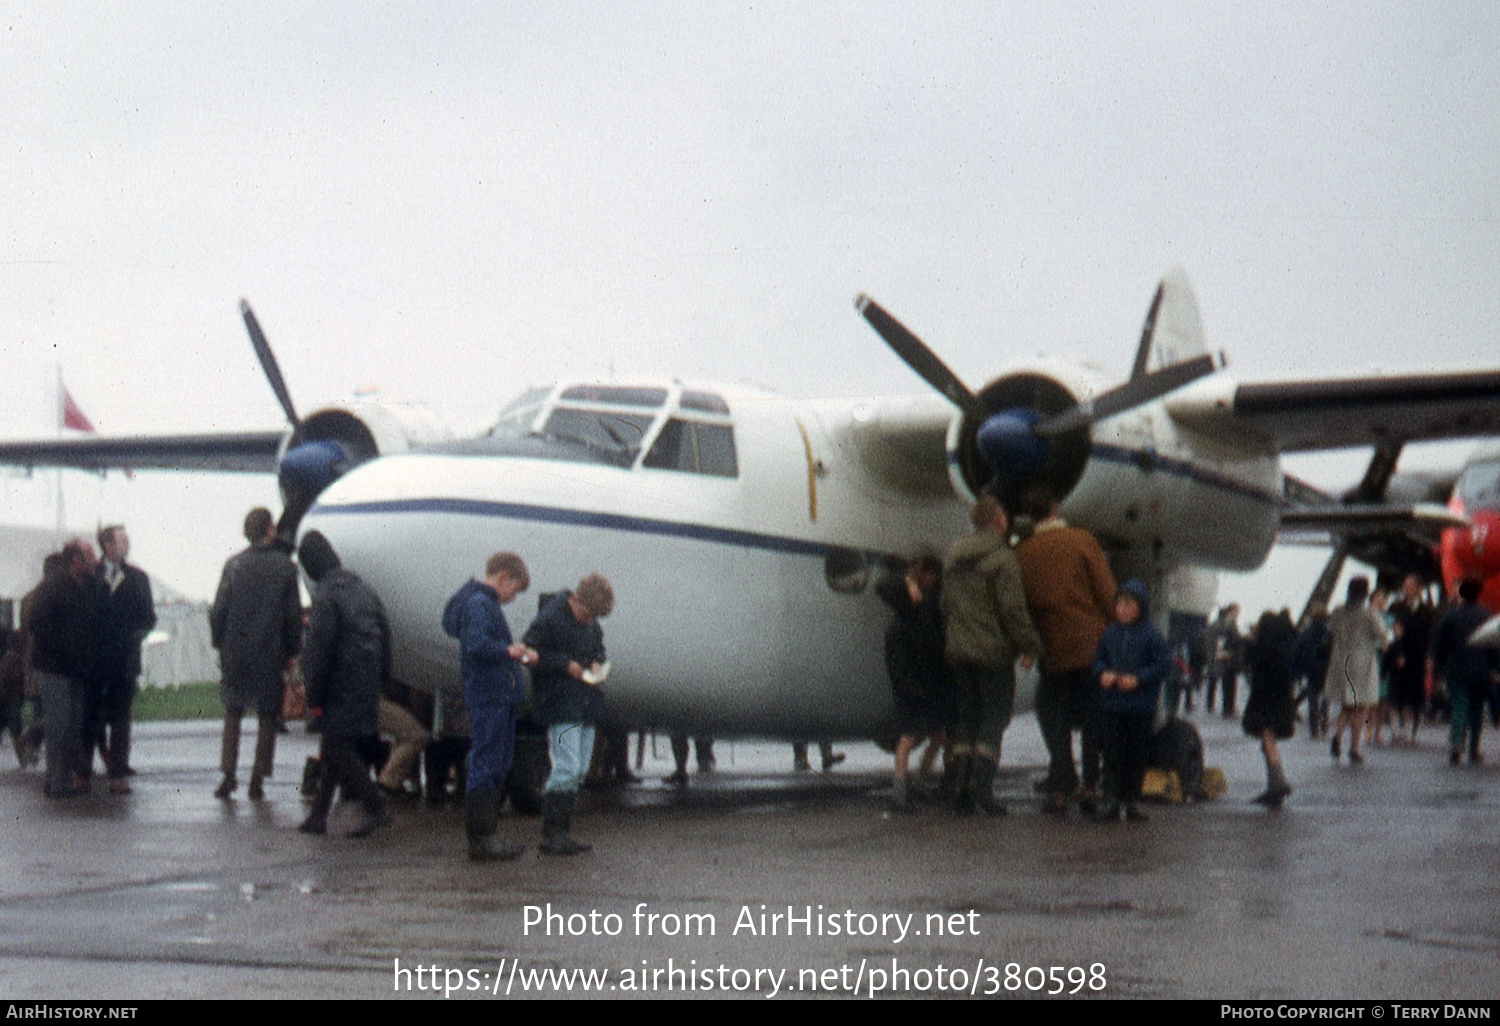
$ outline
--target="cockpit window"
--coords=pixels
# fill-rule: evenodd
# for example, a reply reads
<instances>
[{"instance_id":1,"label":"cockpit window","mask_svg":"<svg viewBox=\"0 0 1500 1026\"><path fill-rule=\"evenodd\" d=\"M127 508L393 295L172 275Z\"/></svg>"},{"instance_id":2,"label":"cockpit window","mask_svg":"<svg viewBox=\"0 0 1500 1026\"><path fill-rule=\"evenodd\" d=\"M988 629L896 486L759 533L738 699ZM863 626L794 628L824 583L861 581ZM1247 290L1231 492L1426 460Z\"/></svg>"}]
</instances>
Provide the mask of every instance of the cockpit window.
<instances>
[{"instance_id":1,"label":"cockpit window","mask_svg":"<svg viewBox=\"0 0 1500 1026\"><path fill-rule=\"evenodd\" d=\"M640 451L644 436L654 418L652 414L634 414L594 409L559 406L554 409L540 433L543 437L578 443L599 454L604 461L622 466L630 466Z\"/></svg>"},{"instance_id":2,"label":"cockpit window","mask_svg":"<svg viewBox=\"0 0 1500 1026\"><path fill-rule=\"evenodd\" d=\"M531 389L509 403L484 438L455 444L444 451L468 453L489 452L501 455L600 463L623 468L634 466L648 437L654 440L643 464L649 467L725 477L737 477L738 470L728 405L722 397L709 391L645 385L575 384L560 387ZM673 416L679 409L694 419ZM658 431L657 422L668 417Z\"/></svg>"},{"instance_id":3,"label":"cockpit window","mask_svg":"<svg viewBox=\"0 0 1500 1026\"><path fill-rule=\"evenodd\" d=\"M653 445L643 461L645 467L728 477L737 477L737 464L731 428L727 425L714 424L671 418L664 424Z\"/></svg>"},{"instance_id":4,"label":"cockpit window","mask_svg":"<svg viewBox=\"0 0 1500 1026\"><path fill-rule=\"evenodd\" d=\"M597 385L570 386L561 393L559 400L643 407L655 409L663 405L667 397L667 390L662 388Z\"/></svg>"},{"instance_id":5,"label":"cockpit window","mask_svg":"<svg viewBox=\"0 0 1500 1026\"><path fill-rule=\"evenodd\" d=\"M1500 461L1471 464L1465 469L1457 485L1458 496L1466 512L1484 509L1500 509Z\"/></svg>"}]
</instances>

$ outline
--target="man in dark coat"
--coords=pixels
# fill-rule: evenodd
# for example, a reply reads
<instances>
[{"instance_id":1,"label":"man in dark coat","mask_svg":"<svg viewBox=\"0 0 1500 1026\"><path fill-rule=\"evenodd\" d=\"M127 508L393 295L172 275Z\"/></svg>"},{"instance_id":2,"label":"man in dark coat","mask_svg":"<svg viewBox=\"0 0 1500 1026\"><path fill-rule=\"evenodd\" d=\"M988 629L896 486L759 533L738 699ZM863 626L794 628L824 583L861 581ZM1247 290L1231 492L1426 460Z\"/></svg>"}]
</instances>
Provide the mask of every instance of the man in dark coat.
<instances>
[{"instance_id":1,"label":"man in dark coat","mask_svg":"<svg viewBox=\"0 0 1500 1026\"><path fill-rule=\"evenodd\" d=\"M1479 749L1483 718L1483 704L1500 672L1500 650L1469 646L1468 639L1489 617L1489 612L1477 603L1483 587L1479 579L1469 578L1459 583L1458 592L1460 602L1444 615L1437 627L1433 656L1436 669L1444 678L1450 709L1450 764L1456 766L1460 763L1466 740L1470 765L1479 765L1483 762Z\"/></svg>"},{"instance_id":2,"label":"man in dark coat","mask_svg":"<svg viewBox=\"0 0 1500 1026\"><path fill-rule=\"evenodd\" d=\"M374 740L378 732L378 704L381 687L391 676L390 632L381 602L373 590L354 573L343 568L330 543L319 531L310 531L301 541L298 561L315 585L301 657L309 710L321 723L320 759L324 773L310 813L299 829L307 833L324 835L335 789L342 786L346 795L359 799L365 815L350 835L362 838L392 820L380 793L359 753L360 743Z\"/></svg>"},{"instance_id":3,"label":"man in dark coat","mask_svg":"<svg viewBox=\"0 0 1500 1026\"><path fill-rule=\"evenodd\" d=\"M1236 716L1236 696L1238 679L1242 669L1243 639L1236 622L1241 608L1234 602L1220 609L1217 619L1209 628L1209 643L1212 654L1208 674L1205 711L1211 711L1216 687L1220 690L1222 715L1226 720Z\"/></svg>"},{"instance_id":4,"label":"man in dark coat","mask_svg":"<svg viewBox=\"0 0 1500 1026\"><path fill-rule=\"evenodd\" d=\"M269 511L259 506L246 516L245 534L252 546L231 558L225 566L210 616L211 640L220 653L222 675L221 696L225 710L221 763L223 778L214 795L227 800L237 787L236 773L242 717L248 708L255 708L259 722L257 744L248 796L253 800L264 798L262 780L272 774L275 740L283 697L283 674L300 647L301 615L295 569L284 550L276 546L275 523Z\"/></svg>"},{"instance_id":5,"label":"man in dark coat","mask_svg":"<svg viewBox=\"0 0 1500 1026\"><path fill-rule=\"evenodd\" d=\"M611 612L614 600L610 583L600 573L585 575L575 592L564 592L548 600L522 639L537 652L537 662L533 676L533 716L547 728L552 771L543 789L543 839L539 849L547 855L574 855L591 850L591 846L573 839L569 833L576 795L591 758L595 729L604 702L599 686L603 681L606 656L599 619Z\"/></svg>"},{"instance_id":6,"label":"man in dark coat","mask_svg":"<svg viewBox=\"0 0 1500 1026\"><path fill-rule=\"evenodd\" d=\"M1427 705L1427 678L1431 663L1430 650L1437 618L1433 606L1425 601L1421 581L1416 575L1408 575L1403 582L1402 599L1391 607L1395 625L1394 637L1386 655L1390 676L1389 701L1397 712L1404 736L1398 735L1396 740L1415 745L1418 730Z\"/></svg>"},{"instance_id":7,"label":"man in dark coat","mask_svg":"<svg viewBox=\"0 0 1500 1026\"><path fill-rule=\"evenodd\" d=\"M91 543L75 538L64 547L56 570L46 574L36 589L24 600L25 626L32 638L32 671L40 695L45 723L46 772L44 790L49 797L64 798L82 793L82 773L92 746L84 748L84 699L93 670L96 606L92 575L95 557Z\"/></svg>"},{"instance_id":8,"label":"man in dark coat","mask_svg":"<svg viewBox=\"0 0 1500 1026\"><path fill-rule=\"evenodd\" d=\"M1304 681L1308 709L1309 737L1316 740L1327 730L1323 699L1323 686L1328 673L1328 661L1331 649L1331 637L1328 626L1328 613L1325 606L1320 603L1312 607L1293 645L1290 657L1293 681Z\"/></svg>"},{"instance_id":9,"label":"man in dark coat","mask_svg":"<svg viewBox=\"0 0 1500 1026\"><path fill-rule=\"evenodd\" d=\"M100 701L89 731L90 740L104 738L107 730L106 765L111 792L129 793L131 709L137 690L137 679L141 670L141 645L157 622L148 576L138 568L128 564L129 538L123 526L115 525L103 528L97 533L102 557L96 572L99 612L97 628L96 675Z\"/></svg>"}]
</instances>

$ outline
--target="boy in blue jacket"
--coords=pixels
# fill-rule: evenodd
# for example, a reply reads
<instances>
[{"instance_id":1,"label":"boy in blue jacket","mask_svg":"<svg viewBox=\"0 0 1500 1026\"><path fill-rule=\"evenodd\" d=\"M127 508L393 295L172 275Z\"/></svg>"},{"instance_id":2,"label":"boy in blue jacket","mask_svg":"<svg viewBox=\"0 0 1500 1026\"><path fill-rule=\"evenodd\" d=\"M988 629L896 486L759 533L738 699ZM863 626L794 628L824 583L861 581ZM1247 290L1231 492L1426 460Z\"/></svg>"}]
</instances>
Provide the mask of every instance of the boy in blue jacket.
<instances>
[{"instance_id":1,"label":"boy in blue jacket","mask_svg":"<svg viewBox=\"0 0 1500 1026\"><path fill-rule=\"evenodd\" d=\"M1159 694L1170 665L1170 651L1161 633L1149 620L1149 591L1139 579L1130 579L1120 586L1115 601L1116 621L1104 631L1092 667L1101 687L1102 729L1106 802L1099 820L1112 823L1120 818L1122 806L1126 820L1140 823L1148 818L1138 805Z\"/></svg>"}]
</instances>

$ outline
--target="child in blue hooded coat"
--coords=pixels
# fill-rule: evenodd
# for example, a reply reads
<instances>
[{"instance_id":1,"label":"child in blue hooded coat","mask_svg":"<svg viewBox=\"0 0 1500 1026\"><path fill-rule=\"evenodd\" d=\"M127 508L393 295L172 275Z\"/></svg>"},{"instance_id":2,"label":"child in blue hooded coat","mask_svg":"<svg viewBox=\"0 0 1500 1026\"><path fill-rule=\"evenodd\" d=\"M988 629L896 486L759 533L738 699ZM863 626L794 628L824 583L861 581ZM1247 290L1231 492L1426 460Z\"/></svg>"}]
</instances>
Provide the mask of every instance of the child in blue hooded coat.
<instances>
[{"instance_id":1,"label":"child in blue hooded coat","mask_svg":"<svg viewBox=\"0 0 1500 1026\"><path fill-rule=\"evenodd\" d=\"M1092 667L1100 683L1106 804L1099 818L1103 821L1118 821L1123 806L1125 818L1136 823L1147 819L1138 804L1160 689L1170 667L1170 652L1163 635L1149 620L1149 591L1139 579L1130 579L1120 586L1115 601L1115 622L1104 631Z\"/></svg>"}]
</instances>

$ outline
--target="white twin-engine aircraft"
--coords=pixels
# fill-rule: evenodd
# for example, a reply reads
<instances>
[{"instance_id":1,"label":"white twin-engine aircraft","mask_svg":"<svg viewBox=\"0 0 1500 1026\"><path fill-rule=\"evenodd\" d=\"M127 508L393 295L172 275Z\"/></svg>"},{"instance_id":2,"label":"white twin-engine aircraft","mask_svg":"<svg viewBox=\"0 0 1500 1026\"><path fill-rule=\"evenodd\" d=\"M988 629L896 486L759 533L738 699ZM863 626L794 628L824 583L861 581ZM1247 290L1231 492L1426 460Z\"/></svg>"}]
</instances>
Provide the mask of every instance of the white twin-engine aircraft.
<instances>
[{"instance_id":1,"label":"white twin-engine aircraft","mask_svg":"<svg viewBox=\"0 0 1500 1026\"><path fill-rule=\"evenodd\" d=\"M1185 276L1173 271L1156 291L1130 379L1118 388L1077 366L1051 361L1013 371L972 392L894 318L865 296L857 305L870 324L937 394L889 399L798 401L738 388L667 382L564 383L520 396L483 437L447 441L433 428L358 406L327 409L299 421L253 313L241 308L291 432L0 445L0 463L278 470L286 503L282 533L317 528L384 599L394 629L397 677L429 691L458 685L458 651L439 623L444 600L496 550L514 550L528 563L534 588L509 611L519 631L531 617L536 594L569 586L594 569L611 579L618 601L607 623L611 698L630 723L726 735L880 737L892 718L882 639L891 616L871 587L888 557L941 551L967 528L968 503L985 487L1008 493L1041 479L1062 498L1062 516L1099 536L1120 575L1141 576L1160 594L1183 568L1249 570L1263 563L1285 512L1325 526L1372 516L1400 530L1435 529L1455 522L1443 508L1296 504L1286 499L1279 452L1497 433L1500 428L1500 372L1237 386L1208 356L1195 298Z\"/></svg>"}]
</instances>

